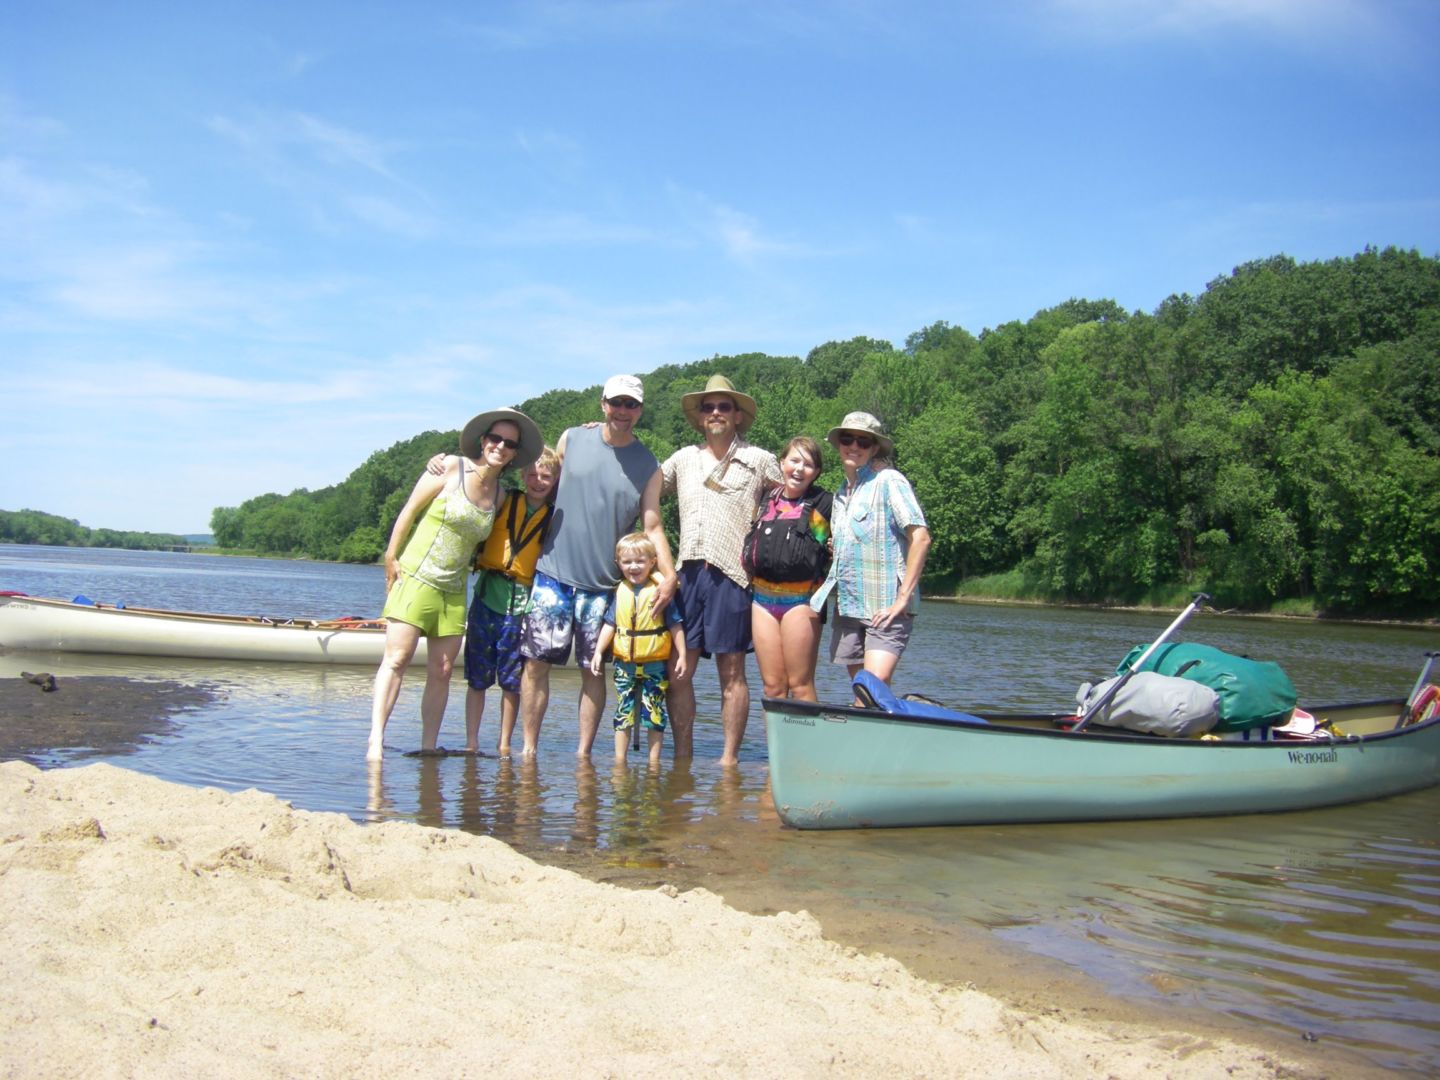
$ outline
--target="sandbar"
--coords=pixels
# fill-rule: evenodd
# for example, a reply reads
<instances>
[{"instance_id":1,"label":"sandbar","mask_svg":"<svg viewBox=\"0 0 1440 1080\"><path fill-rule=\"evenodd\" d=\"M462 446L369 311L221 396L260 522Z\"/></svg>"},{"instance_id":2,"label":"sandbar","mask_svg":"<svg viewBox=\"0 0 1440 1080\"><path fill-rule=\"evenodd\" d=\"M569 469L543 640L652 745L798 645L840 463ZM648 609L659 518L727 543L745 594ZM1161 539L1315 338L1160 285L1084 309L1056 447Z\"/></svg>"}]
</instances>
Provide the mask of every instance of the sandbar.
<instances>
[{"instance_id":1,"label":"sandbar","mask_svg":"<svg viewBox=\"0 0 1440 1080\"><path fill-rule=\"evenodd\" d=\"M895 960L836 944L806 912L746 915L704 889L625 890L540 864L492 838L404 823L359 825L340 815L297 810L269 794L189 788L105 764L46 770L14 760L0 765L0 1024L0 1068L6 1076L623 1076L855 1076L1279 1078L1324 1076L1322 1066L1226 1038L1141 1024L1064 1017L1006 1003L967 985L942 985L919 978Z\"/></svg>"}]
</instances>

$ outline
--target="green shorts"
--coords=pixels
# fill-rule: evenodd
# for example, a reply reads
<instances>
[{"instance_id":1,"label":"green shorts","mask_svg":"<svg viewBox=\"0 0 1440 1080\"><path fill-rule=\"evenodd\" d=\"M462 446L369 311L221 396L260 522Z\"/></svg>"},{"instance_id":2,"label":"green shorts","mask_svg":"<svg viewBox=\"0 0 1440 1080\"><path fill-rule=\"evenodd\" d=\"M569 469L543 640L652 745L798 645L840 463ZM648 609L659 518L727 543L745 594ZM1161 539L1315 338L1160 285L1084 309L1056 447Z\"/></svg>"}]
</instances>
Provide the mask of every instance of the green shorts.
<instances>
[{"instance_id":1,"label":"green shorts","mask_svg":"<svg viewBox=\"0 0 1440 1080\"><path fill-rule=\"evenodd\" d=\"M451 593L443 592L402 572L388 594L382 614L385 618L416 626L425 637L458 637L464 633L466 622L465 592Z\"/></svg>"}]
</instances>

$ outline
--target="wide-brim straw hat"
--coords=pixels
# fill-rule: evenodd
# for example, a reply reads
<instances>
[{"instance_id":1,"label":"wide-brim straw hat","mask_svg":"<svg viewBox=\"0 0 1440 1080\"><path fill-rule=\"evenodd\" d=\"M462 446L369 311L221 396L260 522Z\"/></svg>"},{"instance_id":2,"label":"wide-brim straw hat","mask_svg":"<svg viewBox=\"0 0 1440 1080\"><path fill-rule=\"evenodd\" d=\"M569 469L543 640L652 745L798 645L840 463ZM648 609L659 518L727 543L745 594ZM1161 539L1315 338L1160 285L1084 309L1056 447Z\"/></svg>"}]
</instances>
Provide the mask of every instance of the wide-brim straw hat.
<instances>
[{"instance_id":1,"label":"wide-brim straw hat","mask_svg":"<svg viewBox=\"0 0 1440 1080\"><path fill-rule=\"evenodd\" d=\"M886 434L880 421L870 413L862 411L854 411L846 415L840 424L830 430L827 436L827 441L838 447L836 440L838 434L845 432L868 435L877 441L879 455L888 458L893 454L893 440Z\"/></svg>"},{"instance_id":2,"label":"wide-brim straw hat","mask_svg":"<svg viewBox=\"0 0 1440 1080\"><path fill-rule=\"evenodd\" d=\"M470 458L479 458L483 450L482 437L489 432L494 424L500 421L509 421L514 423L520 431L520 447L507 468L523 469L536 462L544 448L544 441L538 426L528 416L514 409L503 408L487 411L474 417L465 425L460 438L460 454Z\"/></svg>"},{"instance_id":3,"label":"wide-brim straw hat","mask_svg":"<svg viewBox=\"0 0 1440 1080\"><path fill-rule=\"evenodd\" d=\"M700 431L704 431L703 419L698 408L705 397L722 394L730 397L735 404L737 413L736 427L742 434L750 428L756 418L756 403L753 397L736 390L728 378L722 375L712 375L708 379L704 390L683 395L681 401L683 411L692 426Z\"/></svg>"}]
</instances>

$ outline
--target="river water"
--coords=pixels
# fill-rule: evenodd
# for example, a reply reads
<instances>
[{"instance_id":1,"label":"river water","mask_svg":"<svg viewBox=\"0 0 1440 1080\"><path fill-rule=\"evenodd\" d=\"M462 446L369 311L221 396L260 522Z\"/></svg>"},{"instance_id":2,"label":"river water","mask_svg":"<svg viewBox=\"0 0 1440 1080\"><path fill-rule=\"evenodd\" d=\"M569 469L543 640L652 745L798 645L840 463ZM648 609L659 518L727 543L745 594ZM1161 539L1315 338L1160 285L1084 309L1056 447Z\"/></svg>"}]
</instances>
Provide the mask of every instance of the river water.
<instances>
[{"instance_id":1,"label":"river water","mask_svg":"<svg viewBox=\"0 0 1440 1080\"><path fill-rule=\"evenodd\" d=\"M892 953L925 976L954 983L974 978L980 951L991 974L1013 962L1080 973L1123 1000L1266 1026L1284 1036L1320 1038L1388 1068L1440 1075L1440 788L1358 806L1292 814L1170 821L808 833L782 828L768 799L763 725L756 700L739 770L722 770L713 664L701 669L695 762L613 766L603 737L592 761L576 760L575 673L557 672L538 758L409 758L398 752L418 746L420 671L411 673L389 728L384 768L370 771L363 762L372 671L357 668L14 654L0 657L0 678L40 664L60 677L92 673L178 679L217 688L215 704L181 718L174 733L107 760L173 781L236 790L257 786L307 809L342 812L359 821L403 820L494 835L535 858L621 885L707 887L748 911L811 910L837 940ZM927 603L896 686L976 709L1068 708L1080 682L1108 674L1131 646L1154 639L1173 616L1125 612ZM199 555L0 546L0 589L145 606L296 617L374 615L384 586L379 568ZM1425 650L1440 647L1440 629L1248 619L1200 613L1177 636L1282 663L1310 705L1408 693ZM441 742L463 741L463 680L456 678ZM819 685L824 700L846 701L844 674L822 662ZM56 752L41 763L60 766L96 759L82 752ZM494 744L493 712L481 742Z\"/></svg>"}]
</instances>

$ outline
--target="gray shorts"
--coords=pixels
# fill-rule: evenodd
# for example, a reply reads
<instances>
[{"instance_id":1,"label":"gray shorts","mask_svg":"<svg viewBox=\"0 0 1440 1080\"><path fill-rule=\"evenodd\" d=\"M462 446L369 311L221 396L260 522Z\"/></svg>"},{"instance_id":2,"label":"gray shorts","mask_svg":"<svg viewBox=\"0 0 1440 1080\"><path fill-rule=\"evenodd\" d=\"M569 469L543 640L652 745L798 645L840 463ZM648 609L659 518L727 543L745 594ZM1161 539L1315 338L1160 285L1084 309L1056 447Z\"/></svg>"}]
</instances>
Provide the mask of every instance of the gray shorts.
<instances>
[{"instance_id":1,"label":"gray shorts","mask_svg":"<svg viewBox=\"0 0 1440 1080\"><path fill-rule=\"evenodd\" d=\"M832 662L843 665L863 665L866 651L886 652L898 657L903 654L911 635L914 616L903 616L893 620L885 629L876 629L866 620L837 614L832 630L831 649Z\"/></svg>"},{"instance_id":2,"label":"gray shorts","mask_svg":"<svg viewBox=\"0 0 1440 1080\"><path fill-rule=\"evenodd\" d=\"M556 665L564 665L569 657L573 640L577 665L588 667L604 623L604 614L614 591L593 592L564 584L542 573L537 573L532 586L529 607L522 623L520 639L520 656Z\"/></svg>"}]
</instances>

